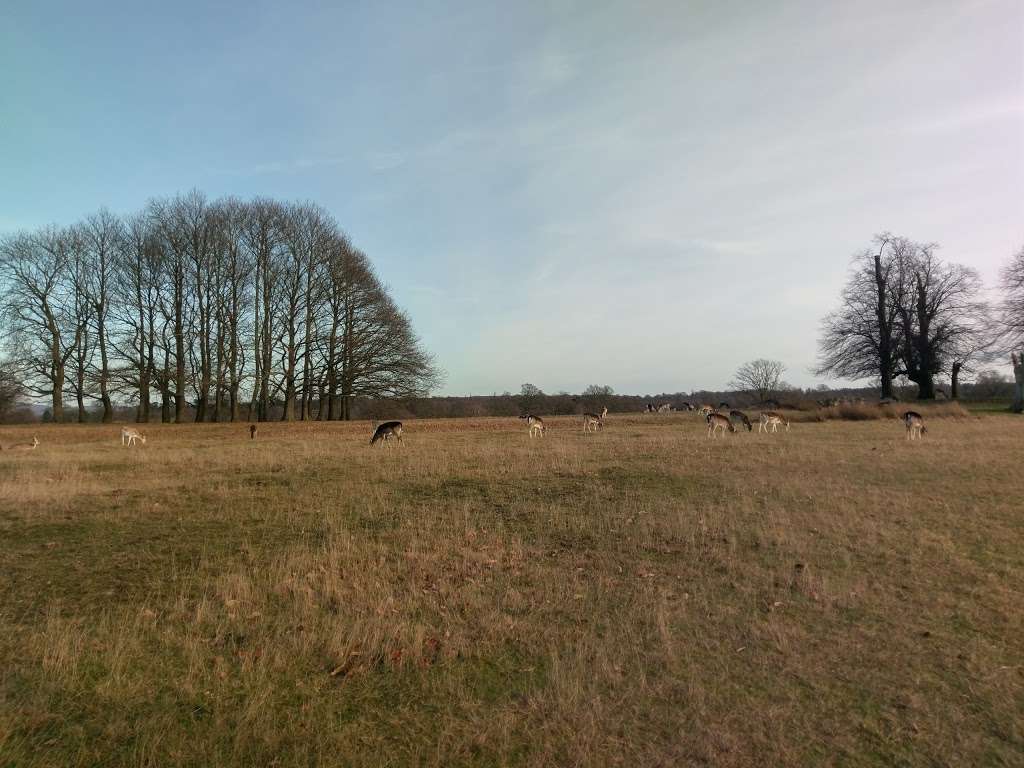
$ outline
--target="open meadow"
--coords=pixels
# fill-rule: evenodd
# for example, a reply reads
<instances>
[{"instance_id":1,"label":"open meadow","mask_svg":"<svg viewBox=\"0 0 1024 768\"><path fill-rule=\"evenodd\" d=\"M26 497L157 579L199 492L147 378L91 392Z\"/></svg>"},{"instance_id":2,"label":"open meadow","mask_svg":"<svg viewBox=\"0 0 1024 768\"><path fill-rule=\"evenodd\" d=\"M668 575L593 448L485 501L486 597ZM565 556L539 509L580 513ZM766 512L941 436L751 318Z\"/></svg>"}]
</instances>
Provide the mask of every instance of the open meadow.
<instances>
[{"instance_id":1,"label":"open meadow","mask_svg":"<svg viewBox=\"0 0 1024 768\"><path fill-rule=\"evenodd\" d=\"M1021 766L1024 753L1024 420L1003 414L930 419L924 440L909 443L898 420L803 422L775 435L741 432L710 440L696 414L610 415L599 433L584 435L578 418L551 418L546 438L529 440L524 422L498 418L407 422L402 447L369 448L370 423L262 423L253 442L246 425L150 425L145 446L121 447L118 425L0 427L0 445L40 437L36 451L0 453L0 766L616 765L701 766Z\"/></svg>"}]
</instances>

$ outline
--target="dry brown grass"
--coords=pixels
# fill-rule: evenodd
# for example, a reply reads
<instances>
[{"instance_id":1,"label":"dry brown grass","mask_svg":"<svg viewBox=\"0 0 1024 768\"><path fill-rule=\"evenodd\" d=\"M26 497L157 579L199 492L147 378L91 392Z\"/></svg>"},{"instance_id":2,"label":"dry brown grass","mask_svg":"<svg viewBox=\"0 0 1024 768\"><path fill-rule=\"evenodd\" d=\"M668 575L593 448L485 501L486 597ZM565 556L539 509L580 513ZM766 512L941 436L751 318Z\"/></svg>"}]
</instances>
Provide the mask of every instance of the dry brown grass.
<instances>
[{"instance_id":1,"label":"dry brown grass","mask_svg":"<svg viewBox=\"0 0 1024 768\"><path fill-rule=\"evenodd\" d=\"M42 445L33 453L0 457L0 765L62 765L1019 765L1024 759L1024 517L1021 512L1024 421L1007 416L934 420L924 441L908 444L898 421L803 423L775 436L741 433L710 441L695 415L613 417L597 435L584 435L577 419L551 418L547 438L531 440L515 418L408 422L402 449L369 449L369 424L261 424L259 440L250 443L245 425L152 426L146 447L121 448L118 427L0 428L0 445L38 432Z\"/></svg>"},{"instance_id":2,"label":"dry brown grass","mask_svg":"<svg viewBox=\"0 0 1024 768\"><path fill-rule=\"evenodd\" d=\"M906 402L880 404L876 403L846 403L828 407L819 407L796 411L784 411L794 423L822 422L833 420L849 421L900 420L906 411L920 412L927 422L933 419L964 419L971 418L971 414L957 401L941 401L932 403Z\"/></svg>"}]
</instances>

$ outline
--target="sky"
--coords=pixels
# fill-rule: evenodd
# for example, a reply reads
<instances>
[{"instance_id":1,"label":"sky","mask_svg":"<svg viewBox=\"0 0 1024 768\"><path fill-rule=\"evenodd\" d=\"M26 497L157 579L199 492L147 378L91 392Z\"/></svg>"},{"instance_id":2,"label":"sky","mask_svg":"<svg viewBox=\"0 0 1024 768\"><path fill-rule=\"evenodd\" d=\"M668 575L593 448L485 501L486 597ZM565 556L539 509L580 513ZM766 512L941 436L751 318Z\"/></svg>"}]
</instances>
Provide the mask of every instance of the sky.
<instances>
[{"instance_id":1,"label":"sky","mask_svg":"<svg viewBox=\"0 0 1024 768\"><path fill-rule=\"evenodd\" d=\"M551 393L599 384L632 394L718 389L746 359L782 359L790 384L812 386L820 319L835 304L853 257L881 230L940 244L942 256L977 268L989 284L1024 241L1024 4L1020 0L861 2L569 2L95 3L6 1L0 8L0 232L74 221L102 207L132 213L150 198L198 188L206 193L316 201L328 210L372 261L447 376L443 394L490 394L532 383Z\"/></svg>"}]
</instances>

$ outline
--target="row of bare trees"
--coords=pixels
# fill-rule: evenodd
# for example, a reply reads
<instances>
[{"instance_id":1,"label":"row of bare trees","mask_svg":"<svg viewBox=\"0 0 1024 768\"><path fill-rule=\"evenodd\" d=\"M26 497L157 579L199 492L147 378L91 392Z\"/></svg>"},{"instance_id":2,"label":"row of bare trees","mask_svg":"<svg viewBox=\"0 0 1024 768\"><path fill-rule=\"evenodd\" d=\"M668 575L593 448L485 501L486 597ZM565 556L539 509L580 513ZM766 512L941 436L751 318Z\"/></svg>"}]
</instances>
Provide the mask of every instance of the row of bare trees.
<instances>
[{"instance_id":1,"label":"row of bare trees","mask_svg":"<svg viewBox=\"0 0 1024 768\"><path fill-rule=\"evenodd\" d=\"M278 414L285 420L347 419L353 397L422 396L439 383L440 373L414 333L408 316L395 305L364 254L355 248L330 215L316 204L228 198L212 201L196 191L150 202L140 213L122 218L104 210L73 226L17 233L0 240L0 302L6 351L24 391L51 400L54 420L63 420L64 402L74 400L81 421L89 405L99 403L104 421L111 421L114 400L137 402L137 421L148 422L158 407L161 421L234 421L243 416L264 421Z\"/></svg>"},{"instance_id":2,"label":"row of bare trees","mask_svg":"<svg viewBox=\"0 0 1024 768\"><path fill-rule=\"evenodd\" d=\"M938 256L936 244L924 244L886 233L876 237L874 247L855 257L849 280L843 291L839 308L824 318L817 374L850 379L874 379L880 384L882 398L892 398L894 381L904 375L917 386L919 399L934 399L936 375L949 374L952 398L958 397L960 378L1012 342L1006 335L1011 319L1024 329L1024 318L1004 305L998 313L984 298L982 281L974 269L959 264L943 262ZM1016 344L1024 339L1024 331L1018 330ZM1024 308L1024 290L1017 293ZM1021 283L1024 287L1024 263Z\"/></svg>"}]
</instances>

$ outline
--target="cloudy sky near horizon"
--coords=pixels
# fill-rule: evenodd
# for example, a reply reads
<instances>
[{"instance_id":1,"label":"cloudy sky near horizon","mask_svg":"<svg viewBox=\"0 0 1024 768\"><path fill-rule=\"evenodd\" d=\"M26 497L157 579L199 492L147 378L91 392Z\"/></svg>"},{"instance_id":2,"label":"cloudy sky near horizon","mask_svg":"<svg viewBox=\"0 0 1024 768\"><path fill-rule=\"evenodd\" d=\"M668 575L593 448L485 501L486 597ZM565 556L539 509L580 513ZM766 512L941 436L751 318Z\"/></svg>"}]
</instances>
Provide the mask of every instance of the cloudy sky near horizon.
<instances>
[{"instance_id":1,"label":"cloudy sky near horizon","mask_svg":"<svg viewBox=\"0 0 1024 768\"><path fill-rule=\"evenodd\" d=\"M722 387L742 361L761 356L784 360L793 384L810 385L819 319L834 303L852 256L883 230L941 244L944 257L976 267L991 284L1001 265L1024 244L1024 5L1017 0L866 2L527 2L218 4L38 3L17 0L0 10L0 232L77 219L103 205L121 213L139 209L148 198L197 187L213 197L226 194L314 200L332 212L375 265L448 375L446 393L498 393L529 381L550 392L607 383L620 392L645 393Z\"/></svg>"}]
</instances>

